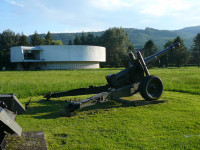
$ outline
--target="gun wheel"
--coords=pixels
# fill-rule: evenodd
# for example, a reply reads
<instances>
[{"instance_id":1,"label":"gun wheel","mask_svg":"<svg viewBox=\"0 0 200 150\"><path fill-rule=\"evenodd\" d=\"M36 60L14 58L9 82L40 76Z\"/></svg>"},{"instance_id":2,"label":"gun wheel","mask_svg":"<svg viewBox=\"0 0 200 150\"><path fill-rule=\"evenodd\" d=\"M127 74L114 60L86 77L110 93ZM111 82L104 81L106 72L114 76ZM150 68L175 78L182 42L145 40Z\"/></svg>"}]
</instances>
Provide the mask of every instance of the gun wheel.
<instances>
[{"instance_id":1,"label":"gun wheel","mask_svg":"<svg viewBox=\"0 0 200 150\"><path fill-rule=\"evenodd\" d=\"M140 85L140 93L142 97L146 100L156 100L160 98L162 94L163 90L163 83L161 79L157 76L151 75L144 77L141 82Z\"/></svg>"}]
</instances>

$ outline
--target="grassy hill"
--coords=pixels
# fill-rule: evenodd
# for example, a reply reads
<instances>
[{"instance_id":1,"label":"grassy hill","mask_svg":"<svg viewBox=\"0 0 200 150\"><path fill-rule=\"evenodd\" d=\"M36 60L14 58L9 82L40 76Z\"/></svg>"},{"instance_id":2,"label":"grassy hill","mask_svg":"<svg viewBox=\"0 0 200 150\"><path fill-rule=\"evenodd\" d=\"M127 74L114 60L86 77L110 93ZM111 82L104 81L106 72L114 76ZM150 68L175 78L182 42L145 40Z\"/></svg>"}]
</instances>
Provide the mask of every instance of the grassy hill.
<instances>
[{"instance_id":1,"label":"grassy hill","mask_svg":"<svg viewBox=\"0 0 200 150\"><path fill-rule=\"evenodd\" d=\"M189 49L192 45L192 41L195 35L199 32L200 32L200 26L196 26L192 27L188 27L178 30L159 30L151 28L140 29L130 28L125 28L125 31L129 34L129 38L132 42L136 49L137 48L142 48L145 43L150 39L152 39L159 49L162 49L164 45L169 39L173 39L179 36L185 40L185 44L188 48ZM61 41L65 44L68 44L69 39L73 40L76 34L80 35L82 33L52 33L52 38L55 40L63 40ZM90 32L96 36L101 36L104 32L105 31L102 31L98 32ZM40 37L44 37L46 35L44 34L40 34ZM85 34L87 35L87 31ZM30 34L29 38L31 36Z\"/></svg>"}]
</instances>

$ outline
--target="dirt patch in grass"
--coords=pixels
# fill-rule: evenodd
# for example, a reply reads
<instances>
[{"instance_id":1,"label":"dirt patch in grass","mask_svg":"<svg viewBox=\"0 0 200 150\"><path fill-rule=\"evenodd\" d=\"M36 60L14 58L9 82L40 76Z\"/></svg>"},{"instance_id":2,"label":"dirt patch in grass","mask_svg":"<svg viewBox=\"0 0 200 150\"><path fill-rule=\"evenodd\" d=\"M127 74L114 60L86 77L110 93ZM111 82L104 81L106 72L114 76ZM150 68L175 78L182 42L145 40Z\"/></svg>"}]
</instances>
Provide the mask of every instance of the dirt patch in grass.
<instances>
[{"instance_id":1,"label":"dirt patch in grass","mask_svg":"<svg viewBox=\"0 0 200 150\"><path fill-rule=\"evenodd\" d=\"M30 131L28 132L24 132L23 131L22 136L12 135L9 134L6 138L8 142L8 146L7 149L12 150L46 150L48 149L47 146L45 138L44 133L43 131Z\"/></svg>"}]
</instances>

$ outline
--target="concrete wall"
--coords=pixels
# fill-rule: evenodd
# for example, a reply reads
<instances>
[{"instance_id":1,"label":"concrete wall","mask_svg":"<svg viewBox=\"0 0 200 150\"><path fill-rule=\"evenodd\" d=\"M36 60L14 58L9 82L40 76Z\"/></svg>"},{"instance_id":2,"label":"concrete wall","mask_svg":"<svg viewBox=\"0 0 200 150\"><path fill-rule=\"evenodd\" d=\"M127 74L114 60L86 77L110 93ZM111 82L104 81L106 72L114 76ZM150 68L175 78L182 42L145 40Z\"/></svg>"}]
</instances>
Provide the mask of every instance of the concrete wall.
<instances>
[{"instance_id":1,"label":"concrete wall","mask_svg":"<svg viewBox=\"0 0 200 150\"><path fill-rule=\"evenodd\" d=\"M28 47L20 46L11 48L11 62L34 62L33 60L27 61L29 60L24 60L24 56L23 51L26 50L35 50L40 51L40 60L34 61L36 62L40 62L38 61L45 62L43 61L48 62L69 61L86 61L105 62L106 60L106 51L104 47L96 46L75 45L74 45L43 45L45 46Z\"/></svg>"},{"instance_id":2,"label":"concrete wall","mask_svg":"<svg viewBox=\"0 0 200 150\"><path fill-rule=\"evenodd\" d=\"M17 46L19 47L11 47L10 54L11 63L12 62L23 62L23 52L21 46Z\"/></svg>"},{"instance_id":3,"label":"concrete wall","mask_svg":"<svg viewBox=\"0 0 200 150\"><path fill-rule=\"evenodd\" d=\"M44 70L58 70L75 69L90 69L99 68L99 62L33 62L30 67L29 70L35 70L39 69ZM24 70L24 69L20 63L17 63L17 70Z\"/></svg>"}]
</instances>

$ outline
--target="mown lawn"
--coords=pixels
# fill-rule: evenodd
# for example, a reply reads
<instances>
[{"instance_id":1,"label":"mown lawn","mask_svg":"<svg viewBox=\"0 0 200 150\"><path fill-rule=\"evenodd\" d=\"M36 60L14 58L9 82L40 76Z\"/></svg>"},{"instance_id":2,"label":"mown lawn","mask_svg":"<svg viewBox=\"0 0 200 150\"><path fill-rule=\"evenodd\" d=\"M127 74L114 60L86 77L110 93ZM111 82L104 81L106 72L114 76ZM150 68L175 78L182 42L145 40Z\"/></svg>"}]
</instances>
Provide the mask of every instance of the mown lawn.
<instances>
[{"instance_id":1,"label":"mown lawn","mask_svg":"<svg viewBox=\"0 0 200 150\"><path fill-rule=\"evenodd\" d=\"M115 73L123 69L106 69L84 70L50 71L12 71L0 72L0 93L14 93L23 104L32 98L29 109L23 114L17 116L17 121L24 131L44 131L49 149L125 149L200 149L200 91L200 69L191 67L189 68L150 69L150 74L159 76L163 81L165 90L161 98L167 103L137 107L128 107L124 104L119 103L112 101L87 108L80 111L77 116L69 118L61 117L60 112L71 98L76 100L85 98L88 96L67 97L57 98L50 101L45 101L42 96L48 92L64 91L81 87L87 87L92 84L96 86L106 84L105 76L111 73Z\"/></svg>"}]
</instances>

